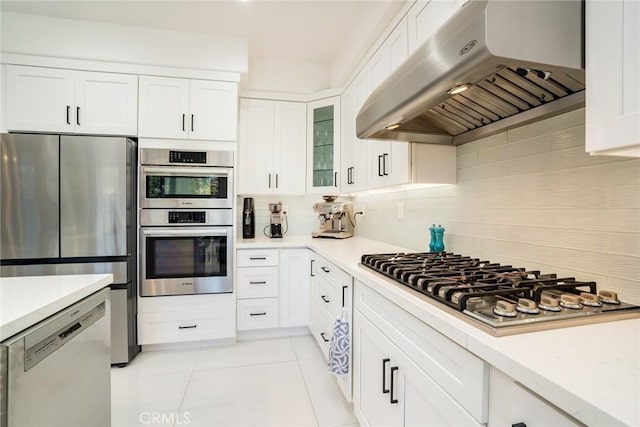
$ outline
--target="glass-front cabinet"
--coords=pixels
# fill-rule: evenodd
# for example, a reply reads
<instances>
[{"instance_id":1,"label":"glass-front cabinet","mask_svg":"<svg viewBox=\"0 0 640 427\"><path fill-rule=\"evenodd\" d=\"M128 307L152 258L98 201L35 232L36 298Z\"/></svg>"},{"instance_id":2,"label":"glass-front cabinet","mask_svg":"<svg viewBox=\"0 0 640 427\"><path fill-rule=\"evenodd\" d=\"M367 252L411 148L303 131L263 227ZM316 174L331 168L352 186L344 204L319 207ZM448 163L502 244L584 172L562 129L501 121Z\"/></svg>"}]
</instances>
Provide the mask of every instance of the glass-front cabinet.
<instances>
[{"instance_id":1,"label":"glass-front cabinet","mask_svg":"<svg viewBox=\"0 0 640 427\"><path fill-rule=\"evenodd\" d=\"M307 163L307 194L336 194L340 193L340 114L340 97L336 96L309 103L307 109L308 138Z\"/></svg>"}]
</instances>

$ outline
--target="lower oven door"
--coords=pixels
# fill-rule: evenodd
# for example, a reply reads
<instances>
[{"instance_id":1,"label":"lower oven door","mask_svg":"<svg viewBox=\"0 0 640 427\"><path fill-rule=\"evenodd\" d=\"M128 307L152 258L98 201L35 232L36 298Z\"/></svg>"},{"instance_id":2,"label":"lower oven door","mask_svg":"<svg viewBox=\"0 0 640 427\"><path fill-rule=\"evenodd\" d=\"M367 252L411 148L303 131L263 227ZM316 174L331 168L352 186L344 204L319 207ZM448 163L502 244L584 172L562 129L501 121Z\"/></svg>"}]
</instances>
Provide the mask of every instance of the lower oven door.
<instances>
[{"instance_id":1,"label":"lower oven door","mask_svg":"<svg viewBox=\"0 0 640 427\"><path fill-rule=\"evenodd\" d=\"M169 228L160 228L142 227L140 234L141 280L140 296L158 296L219 293L229 293L233 291L232 270L232 250L233 240L232 227L228 226L219 227Z\"/></svg>"}]
</instances>

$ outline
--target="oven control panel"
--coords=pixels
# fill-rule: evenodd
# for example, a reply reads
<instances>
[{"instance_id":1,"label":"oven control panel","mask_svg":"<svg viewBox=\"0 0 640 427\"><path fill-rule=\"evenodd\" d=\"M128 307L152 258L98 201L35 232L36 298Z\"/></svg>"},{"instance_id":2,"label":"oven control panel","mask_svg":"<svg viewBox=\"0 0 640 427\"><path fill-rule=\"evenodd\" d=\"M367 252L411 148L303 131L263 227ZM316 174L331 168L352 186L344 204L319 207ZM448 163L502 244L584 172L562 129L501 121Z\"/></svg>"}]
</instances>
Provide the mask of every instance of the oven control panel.
<instances>
[{"instance_id":1,"label":"oven control panel","mask_svg":"<svg viewBox=\"0 0 640 427\"><path fill-rule=\"evenodd\" d=\"M169 151L169 163L184 163L207 164L207 152L175 151Z\"/></svg>"},{"instance_id":2,"label":"oven control panel","mask_svg":"<svg viewBox=\"0 0 640 427\"><path fill-rule=\"evenodd\" d=\"M206 224L206 213L203 211L191 211L187 212L181 211L168 211L168 224Z\"/></svg>"}]
</instances>

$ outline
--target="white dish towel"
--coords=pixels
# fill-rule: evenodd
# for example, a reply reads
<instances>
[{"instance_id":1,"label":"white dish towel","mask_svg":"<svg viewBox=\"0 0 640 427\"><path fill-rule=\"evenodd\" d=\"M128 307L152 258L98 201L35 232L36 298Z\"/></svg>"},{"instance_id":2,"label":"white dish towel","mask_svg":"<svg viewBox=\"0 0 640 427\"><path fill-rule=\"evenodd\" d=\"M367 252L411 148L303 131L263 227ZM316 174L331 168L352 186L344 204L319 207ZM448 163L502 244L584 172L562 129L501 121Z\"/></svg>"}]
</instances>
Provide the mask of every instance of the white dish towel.
<instances>
[{"instance_id":1,"label":"white dish towel","mask_svg":"<svg viewBox=\"0 0 640 427\"><path fill-rule=\"evenodd\" d=\"M339 318L337 318L335 322L331 339L328 361L329 372L339 376L348 374L350 362L349 357L350 350L349 329L348 313L346 309L343 309Z\"/></svg>"}]
</instances>

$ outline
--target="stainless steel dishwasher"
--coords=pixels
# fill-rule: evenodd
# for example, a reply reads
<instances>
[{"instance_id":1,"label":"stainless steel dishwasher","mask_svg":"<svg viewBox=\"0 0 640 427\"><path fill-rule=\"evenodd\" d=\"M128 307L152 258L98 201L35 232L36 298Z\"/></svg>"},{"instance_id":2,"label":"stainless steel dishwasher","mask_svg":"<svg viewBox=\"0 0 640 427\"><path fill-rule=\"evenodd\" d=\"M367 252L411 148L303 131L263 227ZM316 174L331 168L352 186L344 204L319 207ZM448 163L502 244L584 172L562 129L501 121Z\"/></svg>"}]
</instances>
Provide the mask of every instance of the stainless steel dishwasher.
<instances>
[{"instance_id":1,"label":"stainless steel dishwasher","mask_svg":"<svg viewBox=\"0 0 640 427\"><path fill-rule=\"evenodd\" d=\"M103 289L1 343L0 348L0 427L57 426L110 426L110 322L109 289Z\"/></svg>"}]
</instances>

